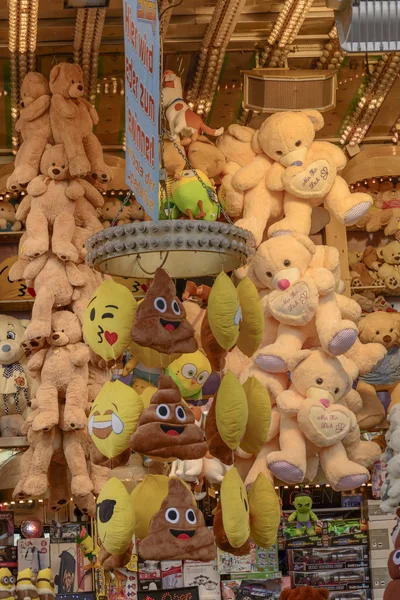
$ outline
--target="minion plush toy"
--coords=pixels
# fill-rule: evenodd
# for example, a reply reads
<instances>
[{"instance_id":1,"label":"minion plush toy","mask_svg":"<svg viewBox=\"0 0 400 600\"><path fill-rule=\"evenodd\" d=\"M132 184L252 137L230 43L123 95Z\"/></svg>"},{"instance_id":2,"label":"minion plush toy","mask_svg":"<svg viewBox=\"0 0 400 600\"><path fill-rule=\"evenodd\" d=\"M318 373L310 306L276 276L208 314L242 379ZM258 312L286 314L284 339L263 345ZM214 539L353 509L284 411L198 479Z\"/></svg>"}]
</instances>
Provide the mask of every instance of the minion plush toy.
<instances>
[{"instance_id":1,"label":"minion plush toy","mask_svg":"<svg viewBox=\"0 0 400 600\"><path fill-rule=\"evenodd\" d=\"M39 597L37 591L35 583L35 579L31 568L27 568L23 570L18 572L16 586L16 596L17 600L38 600Z\"/></svg>"},{"instance_id":2,"label":"minion plush toy","mask_svg":"<svg viewBox=\"0 0 400 600\"><path fill-rule=\"evenodd\" d=\"M37 578L36 584L37 590L40 600L53 600L55 596L55 589L53 576L52 572L50 568L46 568L39 571Z\"/></svg>"},{"instance_id":3,"label":"minion plush toy","mask_svg":"<svg viewBox=\"0 0 400 600\"><path fill-rule=\"evenodd\" d=\"M15 600L15 579L14 577L8 568L0 568L0 592L1 596L0 596L2 600Z\"/></svg>"},{"instance_id":4,"label":"minion plush toy","mask_svg":"<svg viewBox=\"0 0 400 600\"><path fill-rule=\"evenodd\" d=\"M175 205L188 219L215 221L219 215L219 206L217 202L217 197L211 182L207 175L201 171L185 170L175 177L175 181L172 185L172 197Z\"/></svg>"}]
</instances>

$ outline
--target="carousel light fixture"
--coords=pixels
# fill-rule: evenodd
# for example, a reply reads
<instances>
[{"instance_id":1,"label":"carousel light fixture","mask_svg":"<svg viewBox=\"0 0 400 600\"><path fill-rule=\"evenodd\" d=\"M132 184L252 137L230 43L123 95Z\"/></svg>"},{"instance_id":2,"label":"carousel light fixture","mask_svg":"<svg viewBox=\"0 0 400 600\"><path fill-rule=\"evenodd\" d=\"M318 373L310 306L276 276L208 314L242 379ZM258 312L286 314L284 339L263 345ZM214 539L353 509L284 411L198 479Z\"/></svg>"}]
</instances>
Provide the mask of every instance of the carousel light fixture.
<instances>
[{"instance_id":1,"label":"carousel light fixture","mask_svg":"<svg viewBox=\"0 0 400 600\"><path fill-rule=\"evenodd\" d=\"M344 59L345 51L341 48L339 43L337 29L335 24L329 33L329 41L325 45L323 52L316 64L318 69L324 69L333 70L337 71Z\"/></svg>"},{"instance_id":2,"label":"carousel light fixture","mask_svg":"<svg viewBox=\"0 0 400 600\"><path fill-rule=\"evenodd\" d=\"M82 67L84 81L84 85L89 101L94 105L98 88L97 79L100 46L104 27L106 12L106 8L90 8L84 9L82 8L77 11L73 47L74 45L74 62Z\"/></svg>"}]
</instances>

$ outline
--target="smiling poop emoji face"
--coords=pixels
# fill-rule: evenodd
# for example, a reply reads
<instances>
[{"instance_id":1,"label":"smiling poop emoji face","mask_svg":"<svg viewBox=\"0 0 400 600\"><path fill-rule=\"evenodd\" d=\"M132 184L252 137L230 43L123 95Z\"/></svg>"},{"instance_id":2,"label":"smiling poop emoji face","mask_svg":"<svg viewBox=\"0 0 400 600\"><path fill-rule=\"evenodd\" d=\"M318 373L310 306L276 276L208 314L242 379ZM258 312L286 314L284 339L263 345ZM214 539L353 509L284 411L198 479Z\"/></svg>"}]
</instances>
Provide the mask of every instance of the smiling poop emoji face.
<instances>
[{"instance_id":1,"label":"smiling poop emoji face","mask_svg":"<svg viewBox=\"0 0 400 600\"><path fill-rule=\"evenodd\" d=\"M207 452L207 447L202 430L195 423L195 418L189 407L182 401L179 389L170 376L162 375L159 379L159 386L157 391L153 396L149 405L141 414L136 431L132 436L130 442L131 450L157 460L192 460L204 457Z\"/></svg>"},{"instance_id":2,"label":"smiling poop emoji face","mask_svg":"<svg viewBox=\"0 0 400 600\"><path fill-rule=\"evenodd\" d=\"M150 348L158 352L167 354L178 353L192 353L196 351L198 346L194 336L194 329L186 318L186 312L182 303L176 295L176 289L172 280L164 270L159 267L155 273L153 281L144 299L138 307L135 320L131 334L132 340L141 346Z\"/></svg>"},{"instance_id":3,"label":"smiling poop emoji face","mask_svg":"<svg viewBox=\"0 0 400 600\"><path fill-rule=\"evenodd\" d=\"M168 494L162 503L160 509L153 517L150 524L149 535L139 544L139 552L144 560L186 560L211 561L216 557L216 550L213 535L205 525L203 514L197 507L193 496L187 486L177 478L170 478L168 488Z\"/></svg>"}]
</instances>

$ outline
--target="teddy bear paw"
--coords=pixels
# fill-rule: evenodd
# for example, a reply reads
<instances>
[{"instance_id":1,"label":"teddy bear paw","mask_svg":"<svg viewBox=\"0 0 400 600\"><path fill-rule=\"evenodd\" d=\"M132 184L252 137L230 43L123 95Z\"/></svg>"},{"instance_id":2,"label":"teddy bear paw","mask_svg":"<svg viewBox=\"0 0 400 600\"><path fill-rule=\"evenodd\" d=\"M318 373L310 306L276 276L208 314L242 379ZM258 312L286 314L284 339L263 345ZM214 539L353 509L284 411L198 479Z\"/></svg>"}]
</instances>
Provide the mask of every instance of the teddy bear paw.
<instances>
[{"instance_id":1,"label":"teddy bear paw","mask_svg":"<svg viewBox=\"0 0 400 600\"><path fill-rule=\"evenodd\" d=\"M41 256L46 253L49 249L48 241L41 241L30 238L24 242L24 254L28 257L32 259Z\"/></svg>"},{"instance_id":2,"label":"teddy bear paw","mask_svg":"<svg viewBox=\"0 0 400 600\"><path fill-rule=\"evenodd\" d=\"M333 486L336 491L348 491L356 489L360 487L369 481L369 474L360 474L348 475L343 477Z\"/></svg>"},{"instance_id":3,"label":"teddy bear paw","mask_svg":"<svg viewBox=\"0 0 400 600\"><path fill-rule=\"evenodd\" d=\"M284 360L279 357L274 355L260 354L254 360L255 364L262 370L268 373L283 373L287 372L287 364Z\"/></svg>"},{"instance_id":4,"label":"teddy bear paw","mask_svg":"<svg viewBox=\"0 0 400 600\"><path fill-rule=\"evenodd\" d=\"M354 206L348 211L346 213L343 220L345 225L349 226L354 224L368 211L371 206L371 202L363 201L358 204ZM352 197L352 202L354 199Z\"/></svg>"},{"instance_id":5,"label":"teddy bear paw","mask_svg":"<svg viewBox=\"0 0 400 600\"><path fill-rule=\"evenodd\" d=\"M63 244L65 245L57 244L58 245L53 244L53 251L62 261L67 262L65 261L78 262L79 256L77 249L71 244Z\"/></svg>"},{"instance_id":6,"label":"teddy bear paw","mask_svg":"<svg viewBox=\"0 0 400 600\"><path fill-rule=\"evenodd\" d=\"M91 493L93 489L93 485L90 479L87 475L79 475L77 476L73 476L71 480L71 491L73 496L81 497L86 496Z\"/></svg>"},{"instance_id":7,"label":"teddy bear paw","mask_svg":"<svg viewBox=\"0 0 400 600\"><path fill-rule=\"evenodd\" d=\"M61 499L57 499L55 502L53 499L50 499L49 505L52 512L58 512L68 503L68 499L62 498Z\"/></svg>"},{"instance_id":8,"label":"teddy bear paw","mask_svg":"<svg viewBox=\"0 0 400 600\"><path fill-rule=\"evenodd\" d=\"M33 477L28 477L23 486L23 490L27 496L42 496L46 493L48 485L47 474L37 474Z\"/></svg>"},{"instance_id":9,"label":"teddy bear paw","mask_svg":"<svg viewBox=\"0 0 400 600\"><path fill-rule=\"evenodd\" d=\"M301 483L304 478L304 474L301 469L290 463L286 461L282 460L283 461L278 461L268 464L269 468L274 475L281 480L287 483L292 484Z\"/></svg>"},{"instance_id":10,"label":"teddy bear paw","mask_svg":"<svg viewBox=\"0 0 400 600\"><path fill-rule=\"evenodd\" d=\"M338 356L344 353L350 349L353 345L358 337L358 333L356 329L343 329L335 335L328 345L328 352L334 356Z\"/></svg>"},{"instance_id":11,"label":"teddy bear paw","mask_svg":"<svg viewBox=\"0 0 400 600\"><path fill-rule=\"evenodd\" d=\"M87 423L87 418L86 414L84 410L79 410L75 409L70 411L66 408L64 412L64 417L63 421L62 428L65 431L80 430L84 429Z\"/></svg>"},{"instance_id":12,"label":"teddy bear paw","mask_svg":"<svg viewBox=\"0 0 400 600\"><path fill-rule=\"evenodd\" d=\"M388 288L393 289L395 289L399 287L399 282L396 277L392 276L386 280L386 284Z\"/></svg>"},{"instance_id":13,"label":"teddy bear paw","mask_svg":"<svg viewBox=\"0 0 400 600\"><path fill-rule=\"evenodd\" d=\"M109 183L112 179L112 173L110 169L105 165L102 166L102 167L94 169L91 174L92 179L93 179L101 183Z\"/></svg>"},{"instance_id":14,"label":"teddy bear paw","mask_svg":"<svg viewBox=\"0 0 400 600\"><path fill-rule=\"evenodd\" d=\"M32 423L32 429L35 431L50 431L54 426L58 424L58 411L43 411L38 414L35 418Z\"/></svg>"},{"instance_id":15,"label":"teddy bear paw","mask_svg":"<svg viewBox=\"0 0 400 600\"><path fill-rule=\"evenodd\" d=\"M15 170L15 176L19 184L22 186L26 185L33 179L38 175L38 171L36 168L27 166L22 167L17 167Z\"/></svg>"}]
</instances>

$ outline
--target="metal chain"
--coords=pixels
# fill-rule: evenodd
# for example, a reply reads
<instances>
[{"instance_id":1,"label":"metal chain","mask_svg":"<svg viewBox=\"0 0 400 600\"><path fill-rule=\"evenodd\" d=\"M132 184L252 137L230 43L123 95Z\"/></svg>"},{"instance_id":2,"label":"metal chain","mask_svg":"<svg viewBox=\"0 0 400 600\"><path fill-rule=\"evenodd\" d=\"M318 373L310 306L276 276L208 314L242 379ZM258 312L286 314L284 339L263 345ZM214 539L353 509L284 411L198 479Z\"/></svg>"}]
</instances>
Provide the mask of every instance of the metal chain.
<instances>
[{"instance_id":1,"label":"metal chain","mask_svg":"<svg viewBox=\"0 0 400 600\"><path fill-rule=\"evenodd\" d=\"M119 216L122 212L125 206L129 206L130 202L130 199L133 193L130 189L127 193L127 194L121 204L121 206L111 223L110 227L111 227L115 226L118 221Z\"/></svg>"}]
</instances>

